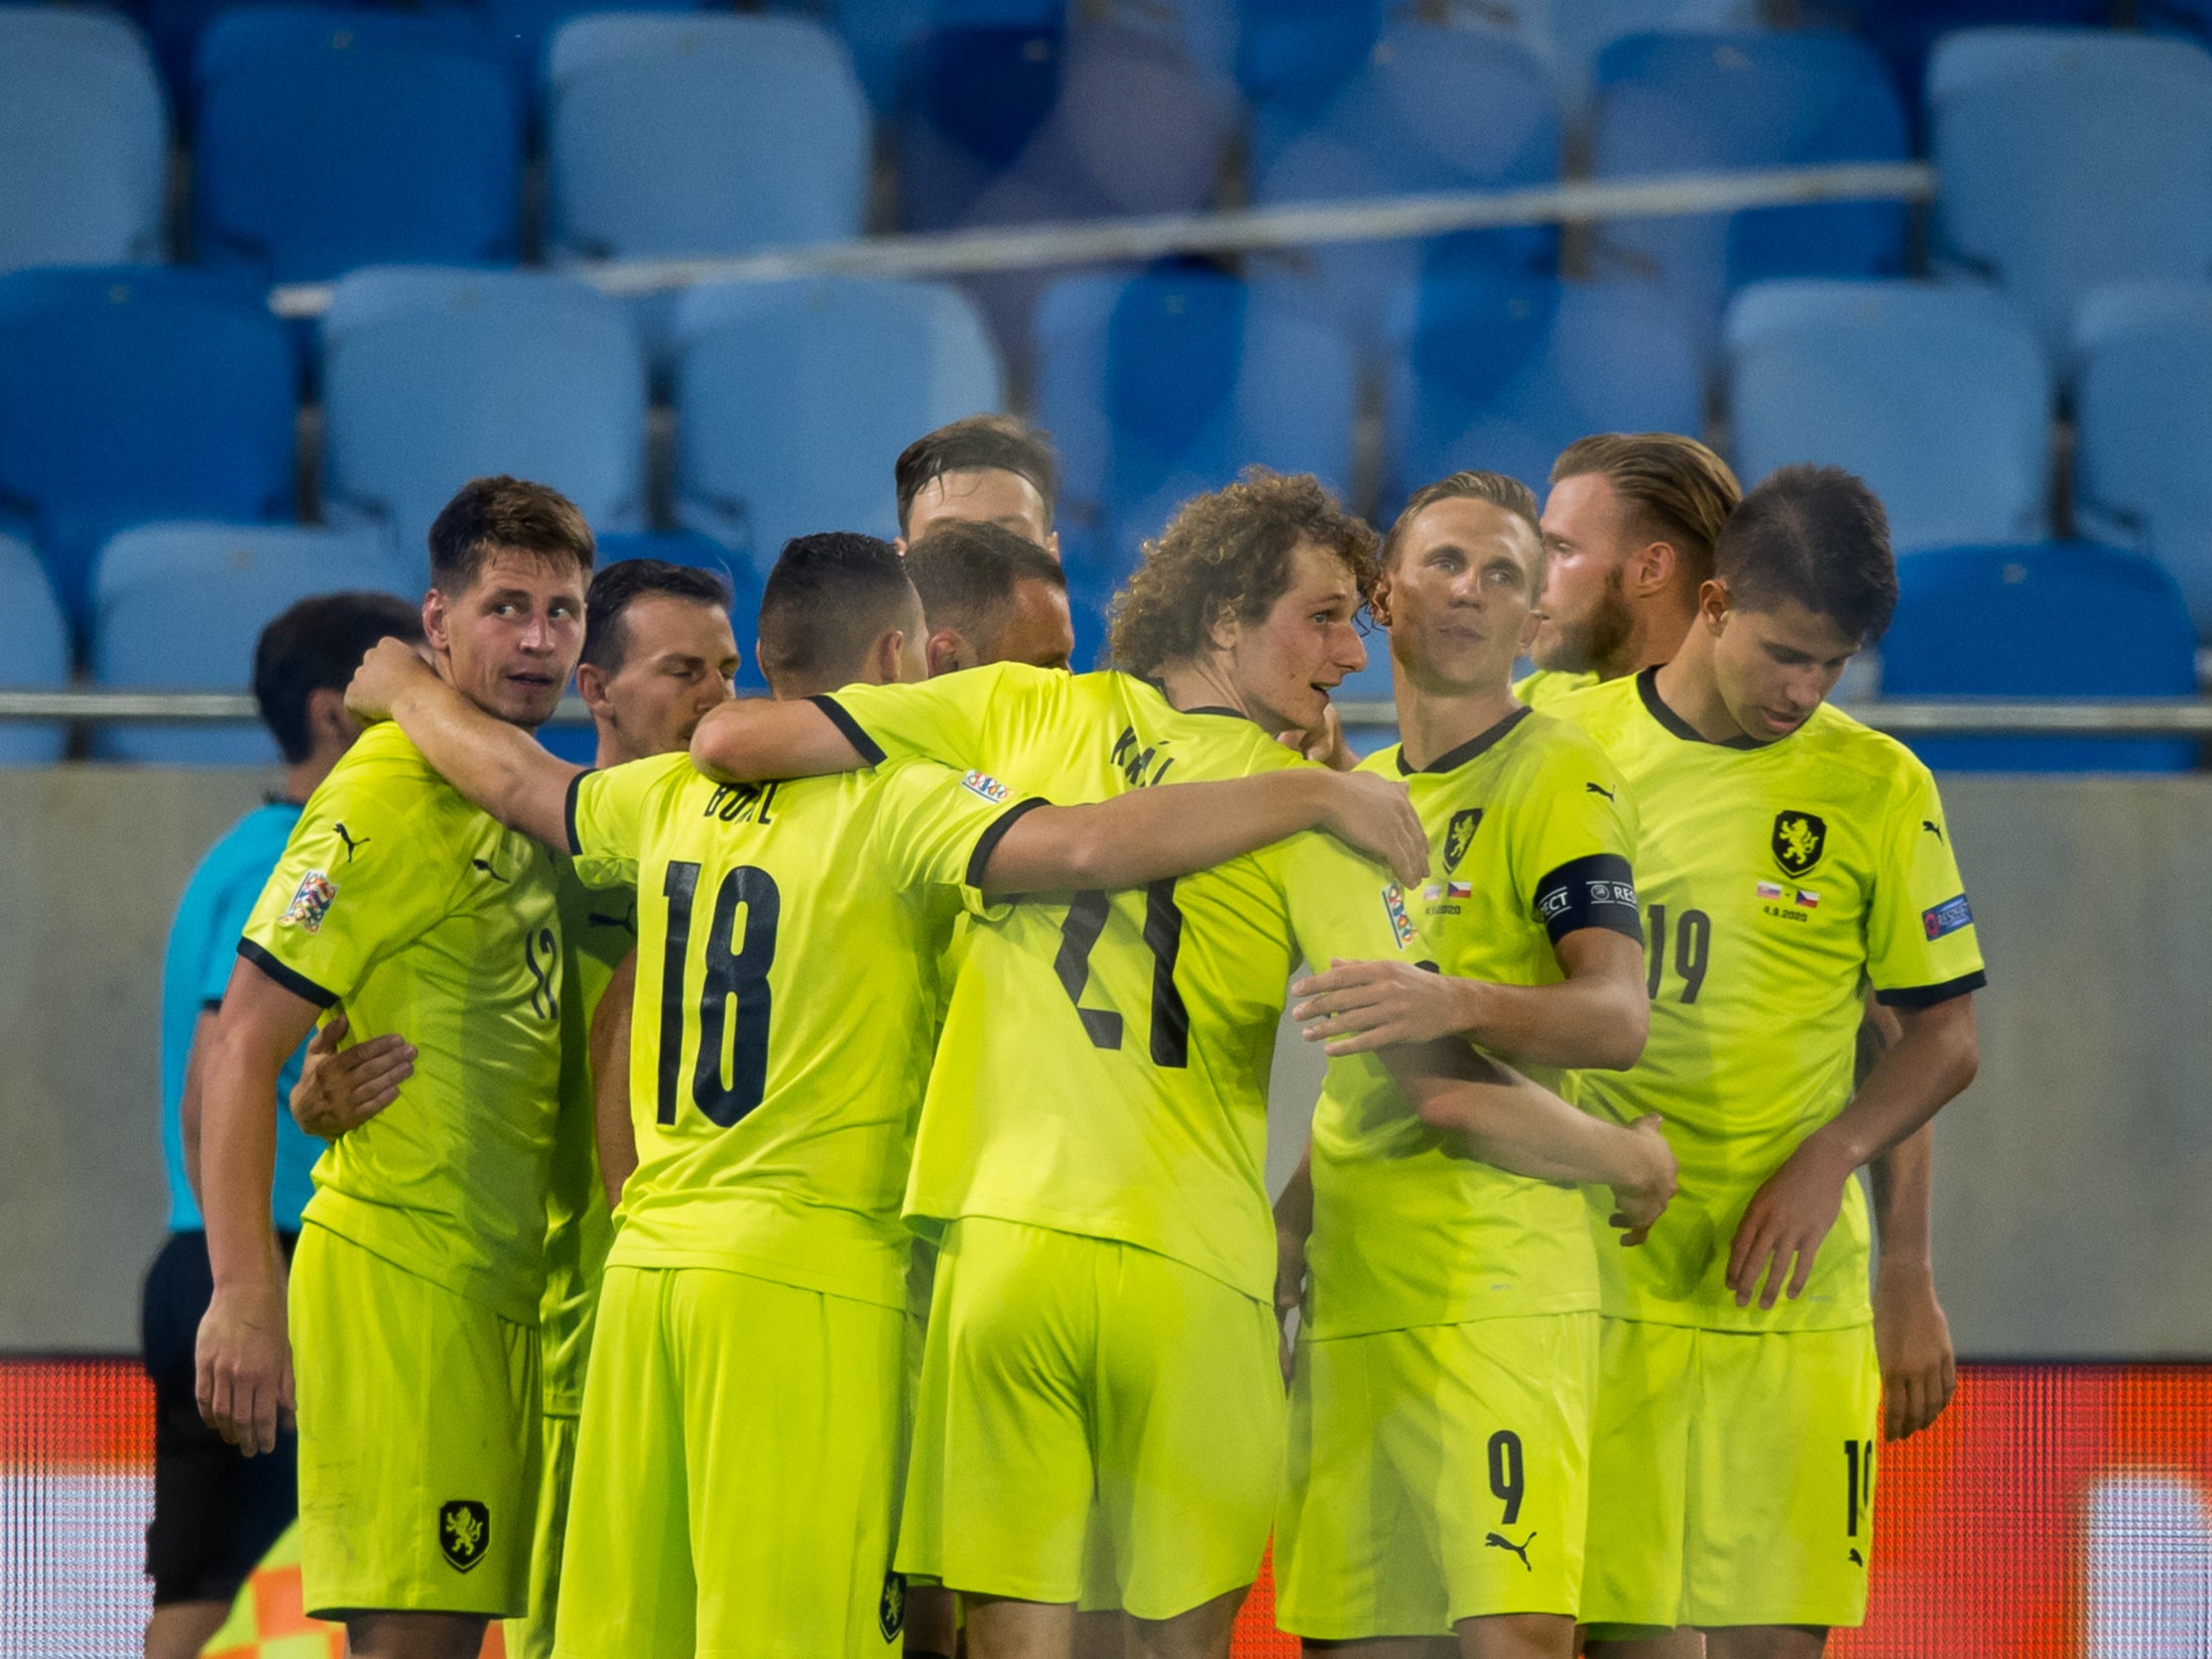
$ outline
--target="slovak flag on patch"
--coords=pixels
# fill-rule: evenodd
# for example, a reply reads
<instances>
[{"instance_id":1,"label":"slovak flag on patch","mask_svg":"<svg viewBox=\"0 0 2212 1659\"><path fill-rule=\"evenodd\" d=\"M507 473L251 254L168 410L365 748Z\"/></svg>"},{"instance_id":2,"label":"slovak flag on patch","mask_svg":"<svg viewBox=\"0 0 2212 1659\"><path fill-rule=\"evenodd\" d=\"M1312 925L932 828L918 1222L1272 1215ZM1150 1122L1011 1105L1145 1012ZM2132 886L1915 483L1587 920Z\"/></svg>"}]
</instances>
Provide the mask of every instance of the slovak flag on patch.
<instances>
[{"instance_id":1,"label":"slovak flag on patch","mask_svg":"<svg viewBox=\"0 0 2212 1659\"><path fill-rule=\"evenodd\" d=\"M1757 895L1760 900L1779 902L1784 897L1784 890L1780 884L1762 881L1757 884Z\"/></svg>"}]
</instances>

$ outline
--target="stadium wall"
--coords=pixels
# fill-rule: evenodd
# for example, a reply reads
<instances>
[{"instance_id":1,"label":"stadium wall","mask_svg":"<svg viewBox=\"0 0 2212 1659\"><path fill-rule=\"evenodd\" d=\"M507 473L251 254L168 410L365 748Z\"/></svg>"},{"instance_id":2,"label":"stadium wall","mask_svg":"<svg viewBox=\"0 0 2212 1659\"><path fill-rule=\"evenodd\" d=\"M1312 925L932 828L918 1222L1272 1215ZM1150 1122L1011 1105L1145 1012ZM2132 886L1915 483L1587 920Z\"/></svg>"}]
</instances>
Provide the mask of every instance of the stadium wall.
<instances>
[{"instance_id":1,"label":"stadium wall","mask_svg":"<svg viewBox=\"0 0 2212 1659\"><path fill-rule=\"evenodd\" d=\"M2201 1226L2201 1195L2212 1188L2212 1109L2201 1081L2212 1074L2212 778L1952 777L1944 781L1951 822L1994 979L1980 1002L1984 1060L1979 1082L1939 1120L1936 1239L1939 1281L1961 1351L1981 1358L2212 1356L2212 1302L2182 1289L2212 1280L2212 1230ZM156 1128L156 1016L162 947L174 902L198 854L269 786L265 773L74 767L0 775L0 1352L130 1351L136 1347L137 1285L162 1233L166 1204ZM1318 1075L1310 1053L1286 1043L1277 1079L1277 1179L1288 1169Z\"/></svg>"}]
</instances>

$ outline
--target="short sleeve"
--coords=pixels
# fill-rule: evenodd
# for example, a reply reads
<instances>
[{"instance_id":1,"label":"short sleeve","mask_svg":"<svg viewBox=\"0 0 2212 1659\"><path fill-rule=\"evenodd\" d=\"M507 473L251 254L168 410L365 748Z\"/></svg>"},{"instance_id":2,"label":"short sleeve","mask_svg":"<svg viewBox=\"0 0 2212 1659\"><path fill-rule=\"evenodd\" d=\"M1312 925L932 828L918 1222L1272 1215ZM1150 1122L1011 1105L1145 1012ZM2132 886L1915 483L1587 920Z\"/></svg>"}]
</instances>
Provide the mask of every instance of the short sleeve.
<instances>
[{"instance_id":1,"label":"short sleeve","mask_svg":"<svg viewBox=\"0 0 2212 1659\"><path fill-rule=\"evenodd\" d=\"M957 894L962 905L980 916L994 913L981 894L982 878L992 852L1008 830L1027 812L1046 804L1042 798L1024 795L981 770L959 772L927 761L888 767L879 775L875 845L902 885Z\"/></svg>"},{"instance_id":2,"label":"short sleeve","mask_svg":"<svg viewBox=\"0 0 2212 1659\"><path fill-rule=\"evenodd\" d=\"M418 780L368 765L331 778L309 803L252 910L237 951L296 995L326 1008L349 996L377 963L415 941L448 913L465 859L449 851L445 832Z\"/></svg>"},{"instance_id":3,"label":"short sleeve","mask_svg":"<svg viewBox=\"0 0 2212 1659\"><path fill-rule=\"evenodd\" d=\"M578 773L569 784L565 810L567 841L577 879L589 887L635 885L644 835L663 793L674 781L694 775L687 754L679 751L606 769Z\"/></svg>"},{"instance_id":4,"label":"short sleeve","mask_svg":"<svg viewBox=\"0 0 2212 1659\"><path fill-rule=\"evenodd\" d=\"M810 700L828 715L869 765L919 757L961 769L1003 765L1003 734L1010 712L1057 672L1005 662L939 676L925 682L879 686L855 685Z\"/></svg>"},{"instance_id":5,"label":"short sleeve","mask_svg":"<svg viewBox=\"0 0 2212 1659\"><path fill-rule=\"evenodd\" d=\"M1512 852L1516 876L1526 895L1531 919L1543 925L1554 947L1570 933L1600 927L1643 943L1641 915L1633 868L1637 832L1633 811L1622 777L1602 751L1576 733L1558 743L1536 779L1512 810Z\"/></svg>"},{"instance_id":6,"label":"short sleeve","mask_svg":"<svg viewBox=\"0 0 2212 1659\"><path fill-rule=\"evenodd\" d=\"M1325 970L1331 958L1366 960L1409 957L1417 938L1403 891L1387 870L1327 835L1310 831L1294 836L1265 854L1281 871L1293 938L1302 958L1313 970Z\"/></svg>"},{"instance_id":7,"label":"short sleeve","mask_svg":"<svg viewBox=\"0 0 2212 1659\"><path fill-rule=\"evenodd\" d=\"M1903 787L1892 795L1888 821L1883 825L1867 921L1869 973L1880 1002L1894 1007L1922 1008L1977 989L1986 983L1982 953L1933 777L1918 760L1905 756Z\"/></svg>"},{"instance_id":8,"label":"short sleeve","mask_svg":"<svg viewBox=\"0 0 2212 1659\"><path fill-rule=\"evenodd\" d=\"M244 878L244 871L236 872L209 910L209 929L200 948L202 957L198 1001L201 1007L210 1009L220 1004L236 962L239 943L252 918L263 887Z\"/></svg>"}]
</instances>

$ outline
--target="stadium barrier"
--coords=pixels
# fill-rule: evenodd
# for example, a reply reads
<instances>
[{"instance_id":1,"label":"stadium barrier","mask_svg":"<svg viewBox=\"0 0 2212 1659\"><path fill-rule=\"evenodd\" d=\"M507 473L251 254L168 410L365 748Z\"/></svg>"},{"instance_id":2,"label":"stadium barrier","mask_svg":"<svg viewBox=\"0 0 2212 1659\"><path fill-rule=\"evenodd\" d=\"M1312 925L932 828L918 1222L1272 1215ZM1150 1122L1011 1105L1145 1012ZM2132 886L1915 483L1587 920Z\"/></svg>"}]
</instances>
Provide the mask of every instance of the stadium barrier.
<instances>
[{"instance_id":1,"label":"stadium barrier","mask_svg":"<svg viewBox=\"0 0 2212 1659\"><path fill-rule=\"evenodd\" d=\"M2212 1632L2212 1364L2008 1363L1966 1364L1953 1406L1931 1431L1880 1455L1880 1533L1869 1624L1832 1642L1839 1659L2171 1659L2206 1653ZM135 1360L119 1357L0 1358L0 1655L8 1659L103 1659L135 1652L149 1597L141 1568L152 1481L152 1393ZM297 1571L278 1561L259 1587L259 1640L224 1657L334 1655L327 1631L299 1616ZM1264 1579L1239 1625L1234 1659L1294 1659L1296 1643L1273 1628L1272 1592Z\"/></svg>"},{"instance_id":2,"label":"stadium barrier","mask_svg":"<svg viewBox=\"0 0 2212 1659\"><path fill-rule=\"evenodd\" d=\"M1924 700L1871 700L1838 703L1847 713L1876 728L1902 737L1947 734L2136 737L2147 735L2212 735L2212 701L2173 699L2124 700L1928 699ZM65 719L92 722L122 720L185 723L257 721L255 700L244 694L143 690L68 689L64 690L0 690L0 722ZM1336 705L1346 727L1364 730L1396 726L1395 706L1385 701L1345 701ZM589 711L581 700L570 696L559 704L553 723L589 724Z\"/></svg>"},{"instance_id":3,"label":"stadium barrier","mask_svg":"<svg viewBox=\"0 0 2212 1659\"><path fill-rule=\"evenodd\" d=\"M828 274L912 278L1150 260L1171 255L1253 253L1331 243L1413 239L1474 229L1730 212L1752 208L1862 200L1930 201L1935 195L1935 171L1925 163L1853 163L1822 166L1693 173L1634 180L1587 181L1502 191L1453 192L932 233L898 234L772 250L735 258L576 263L563 270L610 294L628 297L712 282L767 281ZM270 309L286 318L312 318L328 309L334 289L330 284L296 284L271 290Z\"/></svg>"}]
</instances>

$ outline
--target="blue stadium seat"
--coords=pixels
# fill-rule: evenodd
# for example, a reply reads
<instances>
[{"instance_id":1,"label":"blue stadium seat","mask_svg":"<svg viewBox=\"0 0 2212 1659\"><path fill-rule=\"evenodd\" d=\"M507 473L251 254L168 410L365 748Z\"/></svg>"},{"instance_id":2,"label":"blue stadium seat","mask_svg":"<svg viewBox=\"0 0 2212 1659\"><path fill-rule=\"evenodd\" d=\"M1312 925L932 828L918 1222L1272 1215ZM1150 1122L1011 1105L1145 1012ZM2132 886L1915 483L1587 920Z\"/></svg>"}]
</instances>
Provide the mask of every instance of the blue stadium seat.
<instances>
[{"instance_id":1,"label":"blue stadium seat","mask_svg":"<svg viewBox=\"0 0 2212 1659\"><path fill-rule=\"evenodd\" d=\"M1909 110L1918 107L1931 50L1942 37L1961 31L1996 26L2092 27L2109 23L2113 9L2110 0L1819 0L1821 17L1865 37L1890 67Z\"/></svg>"},{"instance_id":2,"label":"blue stadium seat","mask_svg":"<svg viewBox=\"0 0 2212 1659\"><path fill-rule=\"evenodd\" d=\"M1599 58L1592 145L1594 174L1615 179L1715 170L1905 160L1908 152L1905 116L1884 65L1865 45L1840 35L1781 34L1642 34L1617 41ZM1903 270L1907 212L1903 202L1840 202L1716 214L1612 221L1599 231L1600 259L1655 276L1712 343L1727 294L1750 282L1786 277L1891 275Z\"/></svg>"},{"instance_id":3,"label":"blue stadium seat","mask_svg":"<svg viewBox=\"0 0 2212 1659\"><path fill-rule=\"evenodd\" d=\"M897 102L902 62L922 37L943 29L1007 27L1018 29L1056 29L1066 8L1065 0L769 0L768 10L825 20L848 46L863 86L877 114L889 117Z\"/></svg>"},{"instance_id":4,"label":"blue stadium seat","mask_svg":"<svg viewBox=\"0 0 2212 1659\"><path fill-rule=\"evenodd\" d=\"M1254 115L1252 145L1253 199L1261 205L1549 185L1560 176L1561 130L1549 78L1541 63L1525 46L1477 32L1409 25L1390 29L1377 41L1365 65L1316 113L1294 104L1262 103ZM1390 293L1422 270L1477 268L1548 272L1555 258L1556 235L1548 226L1464 233L1428 241L1319 247L1271 263L1310 272L1320 301L1342 318L1365 347L1377 346Z\"/></svg>"},{"instance_id":5,"label":"blue stadium seat","mask_svg":"<svg viewBox=\"0 0 2212 1659\"><path fill-rule=\"evenodd\" d=\"M67 624L41 564L28 546L13 538L0 535L0 687L18 691L65 688L69 681L70 647ZM47 765L61 759L65 737L62 723L22 723L0 721L0 766Z\"/></svg>"},{"instance_id":6,"label":"blue stadium seat","mask_svg":"<svg viewBox=\"0 0 2212 1659\"><path fill-rule=\"evenodd\" d=\"M1059 516L1065 562L1111 583L1135 568L1143 540L1156 536L1186 497L1233 481L1243 467L1257 463L1285 472L1313 472L1342 495L1351 486L1358 388L1357 359L1344 332L1279 284L1248 284L1210 272L1162 271L1131 279L1084 275L1065 279L1048 289L1039 312L1038 415L1064 456Z\"/></svg>"},{"instance_id":7,"label":"blue stadium seat","mask_svg":"<svg viewBox=\"0 0 2212 1659\"><path fill-rule=\"evenodd\" d=\"M773 284L729 284L696 289L682 296L676 315L676 492L679 518L718 540L764 574L790 537L845 529L891 538L897 529L890 460L916 436L958 417L1002 407L1003 389L998 360L974 305L949 285L832 277Z\"/></svg>"},{"instance_id":8,"label":"blue stadium seat","mask_svg":"<svg viewBox=\"0 0 2212 1659\"><path fill-rule=\"evenodd\" d=\"M291 517L295 499L297 366L291 334L267 310L259 287L227 275L153 267L66 268L25 270L0 278L0 518L11 516L45 556L63 606L82 623L92 555L111 532L134 521L190 515L261 521Z\"/></svg>"},{"instance_id":9,"label":"blue stadium seat","mask_svg":"<svg viewBox=\"0 0 2212 1659\"><path fill-rule=\"evenodd\" d=\"M1946 548L1913 553L1899 560L1900 605L1883 646L1882 694L1887 698L1997 697L2063 699L2189 698L2196 694L2195 637L2182 596L2169 575L2146 557L2089 543ZM1961 737L1915 739L1910 746L1937 770L2187 772L2194 765L2195 743L2189 739L2074 739Z\"/></svg>"},{"instance_id":10,"label":"blue stadium seat","mask_svg":"<svg viewBox=\"0 0 2212 1659\"><path fill-rule=\"evenodd\" d=\"M1553 460L1566 444L1596 431L1702 431L1703 375L1693 334L1666 300L1638 286L1562 284L1547 277L1470 274L1425 282L1401 299L1405 319L1393 326L1409 343L1392 361L1386 385L1384 507L1392 512L1412 491L1451 471L1469 467L1504 471L1542 493Z\"/></svg>"},{"instance_id":11,"label":"blue stadium seat","mask_svg":"<svg viewBox=\"0 0 2212 1659\"><path fill-rule=\"evenodd\" d=\"M1386 0L1238 0L1237 77L1247 96L1283 122L1315 121L1367 62L1386 26Z\"/></svg>"},{"instance_id":12,"label":"blue stadium seat","mask_svg":"<svg viewBox=\"0 0 2212 1659\"><path fill-rule=\"evenodd\" d=\"M2212 284L2116 284L2093 294L2080 311L2075 332L2075 515L2083 528L2105 542L2130 546L2154 558L2180 583L2200 635L2212 639Z\"/></svg>"},{"instance_id":13,"label":"blue stadium seat","mask_svg":"<svg viewBox=\"0 0 2212 1659\"><path fill-rule=\"evenodd\" d=\"M31 266L137 262L161 259L169 159L169 125L164 96L145 43L133 26L110 14L49 6L0 6L0 272Z\"/></svg>"},{"instance_id":14,"label":"blue stadium seat","mask_svg":"<svg viewBox=\"0 0 2212 1659\"><path fill-rule=\"evenodd\" d=\"M410 569L427 577L427 532L436 513L462 483L477 475L511 472L567 493L594 526L613 531L640 528L645 507L646 371L634 326L623 306L577 281L543 273L385 267L356 273L340 281L323 322L324 503L334 520L378 520L390 526Z\"/></svg>"},{"instance_id":15,"label":"blue stadium seat","mask_svg":"<svg viewBox=\"0 0 2212 1659\"><path fill-rule=\"evenodd\" d=\"M757 659L757 634L762 579L746 562L734 558L725 546L702 534L681 531L621 533L598 537L598 565L600 569L631 559L649 559L716 573L730 583L732 624L742 659L736 682L740 695L765 695L768 689Z\"/></svg>"},{"instance_id":16,"label":"blue stadium seat","mask_svg":"<svg viewBox=\"0 0 2212 1659\"><path fill-rule=\"evenodd\" d=\"M549 239L553 257L626 259L744 253L761 247L844 239L861 233L866 204L871 143L868 111L843 47L815 25L783 18L668 13L611 13L577 18L554 35L547 57Z\"/></svg>"},{"instance_id":17,"label":"blue stadium seat","mask_svg":"<svg viewBox=\"0 0 2212 1659\"><path fill-rule=\"evenodd\" d=\"M1927 92L1932 154L1940 179L1936 252L1940 260L1992 277L2027 305L2053 350L2063 345L2076 304L2103 282L2133 278L2204 280L2212 276L2212 55L2190 42L2099 31L1993 29L1952 35L1941 42L1929 64Z\"/></svg>"},{"instance_id":18,"label":"blue stadium seat","mask_svg":"<svg viewBox=\"0 0 2212 1659\"><path fill-rule=\"evenodd\" d=\"M422 591L385 538L375 530L338 531L194 523L157 523L126 530L108 542L97 563L91 664L94 682L106 686L242 692L250 689L254 646L265 625L299 599L339 590L375 590L413 599ZM110 722L96 728L92 746L98 758L177 765L264 765L280 758L275 743L259 725L209 725Z\"/></svg>"},{"instance_id":19,"label":"blue stadium seat","mask_svg":"<svg viewBox=\"0 0 2212 1659\"><path fill-rule=\"evenodd\" d=\"M2038 540L2046 533L2051 376L2031 323L2005 296L1971 285L1948 287L1901 281L1829 282L1807 280L1755 285L1736 297L1723 325L1735 468L1749 485L1785 462L1833 463L1861 475L1887 506L1894 545L1900 549Z\"/></svg>"},{"instance_id":20,"label":"blue stadium seat","mask_svg":"<svg viewBox=\"0 0 2212 1659\"><path fill-rule=\"evenodd\" d=\"M208 263L249 265L277 282L327 280L360 266L388 262L504 264L518 257L524 110L496 42L478 19L456 12L414 15L272 5L225 14L202 37L195 67L194 240L197 257Z\"/></svg>"},{"instance_id":21,"label":"blue stadium seat","mask_svg":"<svg viewBox=\"0 0 2212 1659\"><path fill-rule=\"evenodd\" d=\"M505 53L516 81L534 105L543 93L551 41L564 25L585 15L630 14L686 15L704 2L699 0L481 0L486 19Z\"/></svg>"},{"instance_id":22,"label":"blue stadium seat","mask_svg":"<svg viewBox=\"0 0 2212 1659\"><path fill-rule=\"evenodd\" d=\"M1762 19L1759 0L1550 0L1547 6L1500 8L1516 20L1520 37L1550 64L1561 101L1571 121L1585 115L1602 72L1599 64L1613 44L1632 36L1656 33L1734 34L1759 29Z\"/></svg>"}]
</instances>

